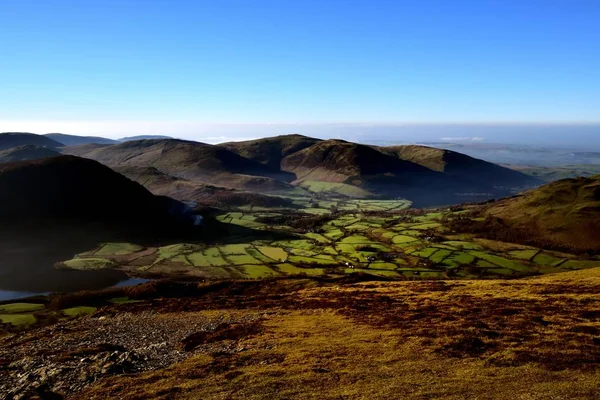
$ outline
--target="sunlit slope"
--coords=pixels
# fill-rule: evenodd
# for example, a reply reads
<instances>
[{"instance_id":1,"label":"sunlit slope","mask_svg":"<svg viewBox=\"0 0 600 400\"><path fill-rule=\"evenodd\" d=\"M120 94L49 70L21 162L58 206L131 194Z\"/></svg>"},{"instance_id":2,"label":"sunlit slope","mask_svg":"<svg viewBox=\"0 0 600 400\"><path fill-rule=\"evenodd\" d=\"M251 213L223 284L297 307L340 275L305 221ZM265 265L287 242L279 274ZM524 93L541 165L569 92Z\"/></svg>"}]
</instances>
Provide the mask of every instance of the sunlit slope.
<instances>
[{"instance_id":1,"label":"sunlit slope","mask_svg":"<svg viewBox=\"0 0 600 400\"><path fill-rule=\"evenodd\" d=\"M524 174L489 162L471 157L457 152L425 146L415 145L404 145L400 146L381 147L378 149L384 153L393 155L403 160L409 161L423 166L432 170L444 173L468 182L476 182L480 184L488 184L495 187L502 187L511 188L536 186L543 182L535 178Z\"/></svg>"},{"instance_id":2,"label":"sunlit slope","mask_svg":"<svg viewBox=\"0 0 600 400\"><path fill-rule=\"evenodd\" d=\"M514 226L533 229L540 235L549 240L567 244L577 247L600 247L600 175L588 178L580 178L561 180L527 192L519 196L499 201L493 204L486 210L487 214L498 217Z\"/></svg>"},{"instance_id":3,"label":"sunlit slope","mask_svg":"<svg viewBox=\"0 0 600 400\"><path fill-rule=\"evenodd\" d=\"M242 156L252 160L257 161L275 169L279 169L283 158L320 142L320 139L317 139L295 134L284 135L247 141L233 142L225 143L220 145Z\"/></svg>"}]
</instances>

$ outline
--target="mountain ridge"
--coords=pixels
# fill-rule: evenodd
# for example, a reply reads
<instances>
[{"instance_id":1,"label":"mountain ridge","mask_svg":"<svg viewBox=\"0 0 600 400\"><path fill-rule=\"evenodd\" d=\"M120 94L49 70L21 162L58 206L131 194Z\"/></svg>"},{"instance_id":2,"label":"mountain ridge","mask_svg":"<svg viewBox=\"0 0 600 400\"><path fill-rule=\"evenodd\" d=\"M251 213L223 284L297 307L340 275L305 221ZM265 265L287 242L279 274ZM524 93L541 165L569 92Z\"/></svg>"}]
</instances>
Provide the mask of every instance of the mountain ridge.
<instances>
[{"instance_id":1,"label":"mountain ridge","mask_svg":"<svg viewBox=\"0 0 600 400\"><path fill-rule=\"evenodd\" d=\"M4 132L0 134L0 150L5 150L26 145L30 145L55 149L62 147L62 144L50 138L40 135L24 132Z\"/></svg>"}]
</instances>

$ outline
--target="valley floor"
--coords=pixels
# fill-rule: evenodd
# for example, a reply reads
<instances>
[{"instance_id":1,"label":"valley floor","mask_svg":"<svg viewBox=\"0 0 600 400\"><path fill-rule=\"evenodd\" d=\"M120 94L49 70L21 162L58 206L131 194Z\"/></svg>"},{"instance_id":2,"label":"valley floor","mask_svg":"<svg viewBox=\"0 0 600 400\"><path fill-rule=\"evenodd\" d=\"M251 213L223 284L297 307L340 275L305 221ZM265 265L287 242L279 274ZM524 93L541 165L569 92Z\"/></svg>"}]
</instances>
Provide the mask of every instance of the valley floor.
<instances>
[{"instance_id":1,"label":"valley floor","mask_svg":"<svg viewBox=\"0 0 600 400\"><path fill-rule=\"evenodd\" d=\"M25 398L55 394L74 399L335 399L432 399L591 399L600 397L600 269L589 269L520 280L372 282L350 283L297 280L237 281L210 286L197 296L184 298L156 297L140 302L102 307L90 316L0 338L0 392L4 397Z\"/></svg>"}]
</instances>

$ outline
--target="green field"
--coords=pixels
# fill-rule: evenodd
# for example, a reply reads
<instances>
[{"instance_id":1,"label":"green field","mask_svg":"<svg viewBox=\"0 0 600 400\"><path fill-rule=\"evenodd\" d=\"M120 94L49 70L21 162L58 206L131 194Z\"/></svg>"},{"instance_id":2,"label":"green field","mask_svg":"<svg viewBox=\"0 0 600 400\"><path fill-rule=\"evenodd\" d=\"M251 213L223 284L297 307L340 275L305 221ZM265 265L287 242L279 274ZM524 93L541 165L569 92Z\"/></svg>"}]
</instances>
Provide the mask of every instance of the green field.
<instances>
[{"instance_id":1,"label":"green field","mask_svg":"<svg viewBox=\"0 0 600 400\"><path fill-rule=\"evenodd\" d=\"M9 324L16 326L28 326L33 324L37 321L33 314L0 314L0 320L2 323Z\"/></svg>"},{"instance_id":2,"label":"green field","mask_svg":"<svg viewBox=\"0 0 600 400\"><path fill-rule=\"evenodd\" d=\"M11 303L13 304L0 305L0 313L4 314L5 313L21 313L32 312L42 310L46 307L42 304L30 303Z\"/></svg>"},{"instance_id":3,"label":"green field","mask_svg":"<svg viewBox=\"0 0 600 400\"><path fill-rule=\"evenodd\" d=\"M63 314L69 317L78 317L88 315L93 313L96 309L95 307L79 306L81 307L76 307L65 309L62 310Z\"/></svg>"},{"instance_id":4,"label":"green field","mask_svg":"<svg viewBox=\"0 0 600 400\"><path fill-rule=\"evenodd\" d=\"M105 258L89 257L91 258L77 258L70 260L64 261L61 265L67 268L79 270L83 270L104 269L113 267L117 264L109 259Z\"/></svg>"},{"instance_id":5,"label":"green field","mask_svg":"<svg viewBox=\"0 0 600 400\"><path fill-rule=\"evenodd\" d=\"M260 218L283 215L292 211L294 219L319 218L319 226L311 225L310 230L277 224L278 231L288 234L286 238L271 236L259 240L236 238L239 242L218 243L211 245L200 243L184 243L148 249L134 244L124 243L108 243L65 262L60 266L77 269L90 269L116 267L141 273L148 271L154 274L187 273L209 279L243 278L256 279L284 275L321 275L326 273L336 275L360 271L376 271L380 275L389 277L434 278L451 278L462 279L550 273L600 266L600 258L582 258L572 255L549 252L517 244L494 241L449 232L443 221L451 214L462 214L444 210L403 214L402 210L411 204L403 200L329 199L293 198L295 204L305 209L271 211L255 210L233 211L220 214L216 217L219 222L265 231L273 228L259 222ZM138 252L146 257L132 266L122 259L135 259ZM315 213L321 216L309 217Z\"/></svg>"},{"instance_id":6,"label":"green field","mask_svg":"<svg viewBox=\"0 0 600 400\"><path fill-rule=\"evenodd\" d=\"M120 255L128 255L139 251L143 249L143 247L128 243L106 243L106 244L99 249L100 250L95 251L93 255L103 257L101 256Z\"/></svg>"}]
</instances>

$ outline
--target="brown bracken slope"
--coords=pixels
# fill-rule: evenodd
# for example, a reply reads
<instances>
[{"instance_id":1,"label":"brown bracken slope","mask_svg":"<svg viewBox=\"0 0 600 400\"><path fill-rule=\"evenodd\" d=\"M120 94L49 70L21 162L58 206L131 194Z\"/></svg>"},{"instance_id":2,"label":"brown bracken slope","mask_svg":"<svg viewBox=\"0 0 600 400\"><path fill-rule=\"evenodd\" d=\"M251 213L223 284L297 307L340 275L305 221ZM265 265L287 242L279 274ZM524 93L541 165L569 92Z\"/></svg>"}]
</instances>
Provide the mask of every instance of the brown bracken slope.
<instances>
[{"instance_id":1,"label":"brown bracken slope","mask_svg":"<svg viewBox=\"0 0 600 400\"><path fill-rule=\"evenodd\" d=\"M600 354L600 277L597 268L524 280L371 282L349 284L337 281L286 280L227 282L207 285L152 283L106 296L129 296L147 301L103 308L92 316L0 339L0 361L9 366L0 382L0 393L30 394L33 389L41 396L62 395L75 399L354 399L596 399L600 394L599 358ZM57 302L57 308L70 304ZM20 379L27 373L30 380Z\"/></svg>"}]
</instances>

